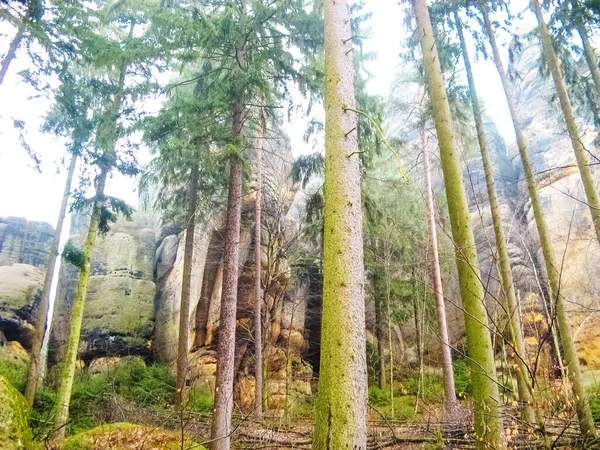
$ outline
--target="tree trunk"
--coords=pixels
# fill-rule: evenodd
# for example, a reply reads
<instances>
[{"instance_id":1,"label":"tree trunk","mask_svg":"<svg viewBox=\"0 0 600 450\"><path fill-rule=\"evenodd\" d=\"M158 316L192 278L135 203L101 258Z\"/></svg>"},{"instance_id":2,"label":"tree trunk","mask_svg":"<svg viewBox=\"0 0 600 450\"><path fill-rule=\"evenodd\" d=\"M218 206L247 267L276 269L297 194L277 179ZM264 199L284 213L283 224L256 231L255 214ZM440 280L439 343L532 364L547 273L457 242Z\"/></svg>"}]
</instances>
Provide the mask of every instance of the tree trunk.
<instances>
[{"instance_id":1,"label":"tree trunk","mask_svg":"<svg viewBox=\"0 0 600 450\"><path fill-rule=\"evenodd\" d=\"M543 13L538 0L530 0L531 7L537 17L539 34L541 39L544 57L551 72L563 115L565 121L577 162L588 205L590 211L596 234L596 238L600 241L600 199L589 164L585 148L582 142L566 86L558 60L553 47L552 38L543 17Z\"/></svg>"},{"instance_id":2,"label":"tree trunk","mask_svg":"<svg viewBox=\"0 0 600 450\"><path fill-rule=\"evenodd\" d=\"M531 392L532 387L528 377L529 372L524 360L526 353L518 307L518 303L515 291L507 246L501 219L500 210L491 161L490 159L487 139L485 134L483 118L476 90L473 73L461 23L458 14L455 10L454 14L467 76L470 96L484 170L485 177L498 255L500 283L507 301L507 307L512 343L516 355L515 359L518 368L517 373L517 383L519 399L524 404L523 419L527 422L532 423L536 421L534 411L531 405L533 400Z\"/></svg>"},{"instance_id":3,"label":"tree trunk","mask_svg":"<svg viewBox=\"0 0 600 450\"><path fill-rule=\"evenodd\" d=\"M590 71L590 74L594 83L595 88L596 92L596 101L600 103L600 71L595 51L590 41L588 33L586 28L584 24L580 24L582 25L577 26L577 30L581 38L585 58Z\"/></svg>"},{"instance_id":4,"label":"tree trunk","mask_svg":"<svg viewBox=\"0 0 600 450\"><path fill-rule=\"evenodd\" d=\"M59 387L56 404L57 410L55 421L55 438L64 438L68 419L70 399L74 380L84 308L91 268L91 260L97 235L101 211L105 202L104 193L106 180L109 170L109 166L103 165L97 180L95 199L83 252L83 261L71 313L71 321L67 344L67 353L62 367Z\"/></svg>"},{"instance_id":5,"label":"tree trunk","mask_svg":"<svg viewBox=\"0 0 600 450\"><path fill-rule=\"evenodd\" d=\"M68 418L70 400L74 378L86 296L91 269L91 260L97 235L101 213L105 203L104 191L108 174L115 163L115 148L117 137L118 114L121 108L123 98L127 66L124 62L121 67L115 97L105 112L104 117L96 130L96 144L102 151L100 167L101 170L96 182L96 191L87 235L83 251L83 261L71 313L71 322L67 345L67 353L61 369L61 382L57 396L54 437L59 438L64 437ZM132 21L129 34L133 36L134 24Z\"/></svg>"},{"instance_id":6,"label":"tree trunk","mask_svg":"<svg viewBox=\"0 0 600 450\"><path fill-rule=\"evenodd\" d=\"M51 286L53 280L64 220L66 215L66 211L77 160L77 156L74 153L71 157L62 200L56 227L49 253L48 263L43 286L40 303L37 313L37 321L32 342L31 355L27 382L25 390L25 397L30 406L33 406L38 382L40 378L40 366L42 346L47 327Z\"/></svg>"},{"instance_id":7,"label":"tree trunk","mask_svg":"<svg viewBox=\"0 0 600 450\"><path fill-rule=\"evenodd\" d=\"M573 386L573 392L576 398L576 407L581 430L583 434L594 434L595 430L584 387L582 381L581 372L564 304L564 299L560 292L560 275L556 264L552 245L543 213L532 167L529 157L525 137L517 113L511 88L503 66L487 8L482 8L484 19L484 27L492 48L494 61L502 82L514 127L517 140L517 144L522 162L527 185L546 268L551 304L555 305L557 323L569 372L569 377Z\"/></svg>"},{"instance_id":8,"label":"tree trunk","mask_svg":"<svg viewBox=\"0 0 600 450\"><path fill-rule=\"evenodd\" d=\"M235 347L239 251L239 244L241 224L242 176L242 163L239 159L232 159L230 163L229 186L226 220L226 229L223 271L223 279L217 355L218 359L215 387L215 399L211 430L211 450L229 450L230 446L231 420L232 415ZM242 134L244 106L243 101L239 101L234 105L233 114L233 131L241 147L243 140Z\"/></svg>"},{"instance_id":9,"label":"tree trunk","mask_svg":"<svg viewBox=\"0 0 600 450\"><path fill-rule=\"evenodd\" d=\"M179 321L179 331L177 357L176 382L176 407L181 410L183 408L185 400L185 391L188 366L189 328L191 276L193 260L195 225L195 218L198 199L199 165L199 157L198 152L195 152L195 157L192 163L189 185L188 204L188 208L186 218L186 233L183 268Z\"/></svg>"},{"instance_id":10,"label":"tree trunk","mask_svg":"<svg viewBox=\"0 0 600 450\"><path fill-rule=\"evenodd\" d=\"M431 263L431 279L436 301L436 305L439 337L442 356L442 365L444 381L445 402L446 410L451 418L456 409L456 396L450 343L449 340L444 296L441 275L435 218L435 214L429 162L429 156L427 143L425 137L424 125L421 129L421 145L423 161L425 198L426 202L427 226L432 260Z\"/></svg>"},{"instance_id":11,"label":"tree trunk","mask_svg":"<svg viewBox=\"0 0 600 450\"><path fill-rule=\"evenodd\" d=\"M2 85L5 76L12 61L15 57L18 49L24 36L26 25L28 23L29 19L28 15L23 18L18 27L17 31L10 44L7 53L4 58L0 64L0 85Z\"/></svg>"},{"instance_id":12,"label":"tree trunk","mask_svg":"<svg viewBox=\"0 0 600 450\"><path fill-rule=\"evenodd\" d=\"M363 245L360 170L356 112L352 110L356 104L354 86L353 43L348 4L347 0L324 0L325 34L325 148L326 152L324 200L324 222L323 297L320 371L313 442L314 450L339 449L365 449L367 444L366 427L367 402L366 337L365 323Z\"/></svg>"},{"instance_id":13,"label":"tree trunk","mask_svg":"<svg viewBox=\"0 0 600 450\"><path fill-rule=\"evenodd\" d=\"M457 146L455 142L451 113L443 78L426 0L412 0L422 49L424 70L432 105L445 184L458 271L467 338L467 344L471 365L475 415L474 420L477 448L506 448L499 413L499 398L493 348L492 348L486 308L484 302L484 292L479 277L478 261L474 237L469 220L469 213Z\"/></svg>"},{"instance_id":14,"label":"tree trunk","mask_svg":"<svg viewBox=\"0 0 600 450\"><path fill-rule=\"evenodd\" d=\"M261 261L261 239L262 225L261 214L262 192L262 157L264 141L265 127L265 121L264 114L261 110L257 147L256 176L255 226L255 246L254 250L255 266L255 287L254 335L255 345L255 405L257 418L262 418L262 388L263 384L262 369L263 364L262 347L262 337L261 314L262 302L261 279L262 274Z\"/></svg>"},{"instance_id":15,"label":"tree trunk","mask_svg":"<svg viewBox=\"0 0 600 450\"><path fill-rule=\"evenodd\" d=\"M385 340L385 323L383 307L383 294L381 275L375 271L373 282L374 288L375 312L375 328L378 351L378 382L379 388L383 390L387 388L386 375L385 350L384 344Z\"/></svg>"}]
</instances>

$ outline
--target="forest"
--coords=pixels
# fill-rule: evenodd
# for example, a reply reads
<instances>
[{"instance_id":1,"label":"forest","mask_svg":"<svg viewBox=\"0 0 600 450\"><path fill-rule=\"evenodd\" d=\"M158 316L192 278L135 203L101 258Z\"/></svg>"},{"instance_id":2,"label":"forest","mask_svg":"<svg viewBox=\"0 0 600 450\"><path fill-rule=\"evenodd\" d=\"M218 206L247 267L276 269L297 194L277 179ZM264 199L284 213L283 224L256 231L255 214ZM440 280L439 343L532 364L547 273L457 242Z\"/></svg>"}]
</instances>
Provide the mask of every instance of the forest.
<instances>
[{"instance_id":1,"label":"forest","mask_svg":"<svg viewBox=\"0 0 600 450\"><path fill-rule=\"evenodd\" d=\"M283 0L0 0L0 173L13 184L0 190L0 450L248 449L600 449L600 102L600 1L587 0ZM53 210L42 221L10 213L9 200L39 211ZM394 29L374 30L373 15L389 16ZM398 37L387 60L375 51ZM60 148L57 161L49 149Z\"/></svg>"}]
</instances>

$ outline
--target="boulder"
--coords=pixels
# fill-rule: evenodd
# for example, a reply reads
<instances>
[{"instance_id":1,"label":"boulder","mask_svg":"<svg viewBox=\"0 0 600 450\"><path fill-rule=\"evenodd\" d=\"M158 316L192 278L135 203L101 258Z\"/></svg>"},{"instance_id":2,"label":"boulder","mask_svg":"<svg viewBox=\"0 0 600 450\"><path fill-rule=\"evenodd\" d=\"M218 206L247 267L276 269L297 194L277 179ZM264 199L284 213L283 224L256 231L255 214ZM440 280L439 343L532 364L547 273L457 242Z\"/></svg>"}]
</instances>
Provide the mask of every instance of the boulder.
<instances>
[{"instance_id":1,"label":"boulder","mask_svg":"<svg viewBox=\"0 0 600 450\"><path fill-rule=\"evenodd\" d=\"M0 266L0 330L5 336L7 340L20 342L23 347L30 348L35 324L34 312L39 302L43 285L44 271L31 265L18 263L9 265Z\"/></svg>"},{"instance_id":2,"label":"boulder","mask_svg":"<svg viewBox=\"0 0 600 450\"><path fill-rule=\"evenodd\" d=\"M5 377L0 375L0 447L4 450L28 450L32 448L32 433L28 424L29 412L29 408L25 399L9 382Z\"/></svg>"}]
</instances>

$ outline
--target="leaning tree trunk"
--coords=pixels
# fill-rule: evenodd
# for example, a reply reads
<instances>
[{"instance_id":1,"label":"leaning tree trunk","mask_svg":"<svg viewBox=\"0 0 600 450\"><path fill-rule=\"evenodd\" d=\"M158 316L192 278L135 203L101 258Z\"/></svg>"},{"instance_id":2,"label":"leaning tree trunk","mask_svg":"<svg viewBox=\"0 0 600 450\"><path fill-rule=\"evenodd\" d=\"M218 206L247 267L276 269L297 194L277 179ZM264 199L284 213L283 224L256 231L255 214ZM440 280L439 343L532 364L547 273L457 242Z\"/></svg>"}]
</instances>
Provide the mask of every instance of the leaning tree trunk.
<instances>
[{"instance_id":1,"label":"leaning tree trunk","mask_svg":"<svg viewBox=\"0 0 600 450\"><path fill-rule=\"evenodd\" d=\"M590 71L590 74L594 83L596 94L596 101L598 106L600 107L600 71L595 51L590 41L588 32L585 23L580 23L582 24L575 26L581 39L585 58ZM571 3L573 9L581 8L578 1L572 0Z\"/></svg>"},{"instance_id":2,"label":"leaning tree trunk","mask_svg":"<svg viewBox=\"0 0 600 450\"><path fill-rule=\"evenodd\" d=\"M242 163L237 157L230 162L229 187L226 220L226 229L223 271L223 284L219 327L217 357L218 359L215 386L215 396L211 430L211 450L229 450L230 446L231 422L233 403L234 362L235 352L235 337L237 302L239 242L241 223L242 178L243 171ZM233 131L238 140L240 147L243 142L242 134L244 106L243 101L238 101L233 107Z\"/></svg>"},{"instance_id":3,"label":"leaning tree trunk","mask_svg":"<svg viewBox=\"0 0 600 450\"><path fill-rule=\"evenodd\" d=\"M462 302L464 312L468 351L471 362L473 397L475 408L474 422L477 448L506 448L499 413L499 398L493 348L489 330L487 313L484 301L484 291L479 277L478 260L473 232L469 220L469 213L457 146L455 140L451 113L443 78L426 0L412 0L412 5L415 13L423 57L423 65L434 117L450 215L452 234L454 242Z\"/></svg>"},{"instance_id":4,"label":"leaning tree trunk","mask_svg":"<svg viewBox=\"0 0 600 450\"><path fill-rule=\"evenodd\" d=\"M255 347L255 412L258 419L262 418L263 405L262 394L263 381L262 372L263 363L262 348L262 320L261 316L262 302L261 278L262 274L261 259L261 244L262 222L261 218L262 206L262 179L263 161L262 163L265 128L265 121L264 114L261 110L257 147L256 176L255 226L255 241L254 245L255 273L255 287L254 335Z\"/></svg>"},{"instance_id":5,"label":"leaning tree trunk","mask_svg":"<svg viewBox=\"0 0 600 450\"><path fill-rule=\"evenodd\" d=\"M566 85L559 62L553 47L552 39L547 25L544 20L542 10L538 0L530 0L531 7L535 14L538 22L538 30L540 35L544 57L552 75L561 108L567 127L571 142L576 158L588 205L590 211L596 234L596 238L600 241L600 200L590 167L585 148L582 142Z\"/></svg>"},{"instance_id":6,"label":"leaning tree trunk","mask_svg":"<svg viewBox=\"0 0 600 450\"><path fill-rule=\"evenodd\" d=\"M190 299L191 279L193 259L196 209L198 201L199 163L199 155L196 151L192 164L189 185L188 202L188 206L186 218L186 233L183 268L179 321L179 331L177 355L176 382L176 407L181 410L184 406L186 381L188 369L189 325L190 309Z\"/></svg>"},{"instance_id":7,"label":"leaning tree trunk","mask_svg":"<svg viewBox=\"0 0 600 450\"><path fill-rule=\"evenodd\" d=\"M562 345L569 370L569 378L573 386L573 392L576 398L576 406L582 434L595 434L593 421L587 400L585 389L582 382L581 372L564 303L564 299L560 292L560 278L559 267L556 263L553 248L542 208L531 163L529 157L525 136L518 117L513 95L508 78L504 69L487 8L482 8L485 31L487 35L492 49L494 62L501 80L511 115L516 136L517 144L522 162L527 186L530 198L545 264L551 303L554 307Z\"/></svg>"},{"instance_id":8,"label":"leaning tree trunk","mask_svg":"<svg viewBox=\"0 0 600 450\"><path fill-rule=\"evenodd\" d=\"M15 57L18 49L23 39L25 33L26 25L29 19L27 14L21 21L17 29L17 31L10 44L7 53L4 58L0 64L0 85L2 84L5 76L11 63Z\"/></svg>"},{"instance_id":9,"label":"leaning tree trunk","mask_svg":"<svg viewBox=\"0 0 600 450\"><path fill-rule=\"evenodd\" d=\"M99 225L100 215L105 203L104 190L109 168L104 164L97 179L95 198L87 235L83 251L83 258L77 287L71 313L71 321L67 344L67 353L62 365L59 389L57 395L56 405L57 411L55 419L55 437L60 438L64 437L68 420L70 399L74 380L86 295L91 269L91 261Z\"/></svg>"},{"instance_id":10,"label":"leaning tree trunk","mask_svg":"<svg viewBox=\"0 0 600 450\"><path fill-rule=\"evenodd\" d=\"M64 220L66 215L66 211L77 160L77 156L73 154L70 162L62 200L56 227L49 253L48 263L43 286L40 303L37 313L37 322L33 336L29 369L27 382L25 390L25 397L30 406L33 406L38 382L40 378L40 369L41 353L43 342L47 327L49 309L51 285L53 280Z\"/></svg>"},{"instance_id":11,"label":"leaning tree trunk","mask_svg":"<svg viewBox=\"0 0 600 450\"><path fill-rule=\"evenodd\" d=\"M421 145L423 161L424 179L424 185L426 204L427 226L432 259L431 264L431 279L436 301L438 328L440 343L442 354L442 365L444 381L445 404L446 410L450 417L456 412L457 405L450 343L449 340L444 296L441 275L435 218L435 214L431 181L428 147L426 142L424 125L421 128Z\"/></svg>"},{"instance_id":12,"label":"leaning tree trunk","mask_svg":"<svg viewBox=\"0 0 600 450\"><path fill-rule=\"evenodd\" d=\"M365 449L367 444L366 427L367 401L366 338L365 322L363 250L360 169L354 87L353 41L347 0L324 0L325 32L325 142L326 160L325 167L323 295L320 368L313 445L314 450L339 449Z\"/></svg>"},{"instance_id":13,"label":"leaning tree trunk","mask_svg":"<svg viewBox=\"0 0 600 450\"><path fill-rule=\"evenodd\" d=\"M512 344L514 348L517 367L517 384L519 399L524 405L523 418L526 422L533 423L537 420L532 406L532 386L529 381L528 375L529 371L524 359L526 355L518 306L513 280L508 251L500 214L500 209L484 126L482 114L476 90L473 73L461 23L458 12L454 12L455 19L468 81L469 90L478 139L483 165L498 255L500 282L507 301L507 310L509 319Z\"/></svg>"}]
</instances>

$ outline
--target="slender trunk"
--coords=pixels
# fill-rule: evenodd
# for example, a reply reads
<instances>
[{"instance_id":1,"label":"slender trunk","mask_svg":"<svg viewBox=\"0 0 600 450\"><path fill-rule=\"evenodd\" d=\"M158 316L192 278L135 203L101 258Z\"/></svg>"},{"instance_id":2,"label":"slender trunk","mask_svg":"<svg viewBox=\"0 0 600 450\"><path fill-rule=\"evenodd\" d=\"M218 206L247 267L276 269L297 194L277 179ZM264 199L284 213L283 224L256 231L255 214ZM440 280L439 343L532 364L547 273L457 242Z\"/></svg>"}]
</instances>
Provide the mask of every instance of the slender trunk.
<instances>
[{"instance_id":1,"label":"slender trunk","mask_svg":"<svg viewBox=\"0 0 600 450\"><path fill-rule=\"evenodd\" d=\"M313 442L314 450L339 449L365 449L367 444L366 427L367 401L366 338L364 300L364 280L360 169L356 114L352 109L356 107L354 86L353 41L347 0L324 0L325 32L325 148L326 152L325 179L323 287L322 327L320 371Z\"/></svg>"},{"instance_id":2,"label":"slender trunk","mask_svg":"<svg viewBox=\"0 0 600 450\"><path fill-rule=\"evenodd\" d=\"M590 211L596 234L596 238L600 241L600 198L596 187L587 156L585 147L582 142L566 85L559 62L553 47L552 39L547 25L544 20L542 10L538 0L530 0L531 7L537 17L539 34L541 39L543 52L546 61L551 72L563 115L565 121L577 162L588 205Z\"/></svg>"},{"instance_id":3,"label":"slender trunk","mask_svg":"<svg viewBox=\"0 0 600 450\"><path fill-rule=\"evenodd\" d=\"M506 448L499 412L499 397L494 356L488 324L487 312L484 302L484 292L479 277L478 260L473 232L469 220L469 213L457 146L455 140L451 113L443 78L426 0L411 0L415 12L423 57L423 66L433 109L442 166L444 177L457 265L467 338L467 343L471 366L475 415L474 420L477 448Z\"/></svg>"},{"instance_id":4,"label":"slender trunk","mask_svg":"<svg viewBox=\"0 0 600 450\"><path fill-rule=\"evenodd\" d=\"M262 418L262 385L263 381L262 372L262 337L261 314L262 303L261 280L262 271L261 264L261 242L262 222L261 218L262 188L262 158L265 129L265 124L264 113L261 111L258 140L257 145L256 180L255 225L255 287L254 335L255 345L255 405L257 418Z\"/></svg>"},{"instance_id":5,"label":"slender trunk","mask_svg":"<svg viewBox=\"0 0 600 450\"><path fill-rule=\"evenodd\" d=\"M576 398L576 407L581 430L583 434L595 434L593 422L581 376L581 371L574 344L567 315L565 310L564 299L560 292L560 276L547 226L543 213L539 196L523 130L518 118L516 107L509 82L503 66L487 8L482 8L484 19L484 27L492 48L494 61L502 82L514 127L517 140L517 144L522 162L535 220L546 268L551 304L555 305L557 323L569 372L569 377L573 386L573 391Z\"/></svg>"},{"instance_id":6,"label":"slender trunk","mask_svg":"<svg viewBox=\"0 0 600 450\"><path fill-rule=\"evenodd\" d=\"M600 71L595 51L590 41L588 33L586 28L584 24L580 24L582 25L577 26L577 30L581 38L585 58L590 71L590 74L594 83L595 88L596 92L596 98L597 102L600 102Z\"/></svg>"},{"instance_id":7,"label":"slender trunk","mask_svg":"<svg viewBox=\"0 0 600 450\"><path fill-rule=\"evenodd\" d=\"M4 58L0 64L0 85L2 85L5 76L12 61L15 57L18 49L23 39L25 31L26 25L29 21L29 17L25 16L18 26L17 31L10 44L7 53Z\"/></svg>"},{"instance_id":8,"label":"slender trunk","mask_svg":"<svg viewBox=\"0 0 600 450\"><path fill-rule=\"evenodd\" d=\"M40 366L42 345L47 327L51 286L54 275L57 258L59 250L60 240L73 178L77 160L77 156L73 154L70 162L62 200L56 227L49 253L48 263L43 286L39 308L37 312L37 322L32 342L30 363L27 382L25 390L25 397L30 406L33 406L38 382L40 378Z\"/></svg>"},{"instance_id":9,"label":"slender trunk","mask_svg":"<svg viewBox=\"0 0 600 450\"><path fill-rule=\"evenodd\" d=\"M235 337L237 302L239 251L239 243L241 224L242 176L242 162L233 158L230 162L229 187L226 220L226 229L223 270L223 281L217 354L218 358L215 391L215 399L211 430L211 450L229 450L230 445L231 422L233 403L233 392L235 348ZM243 101L238 101L233 107L233 131L241 147L243 140L242 134L244 106Z\"/></svg>"},{"instance_id":10,"label":"slender trunk","mask_svg":"<svg viewBox=\"0 0 600 450\"><path fill-rule=\"evenodd\" d=\"M103 165L97 180L95 199L83 252L83 261L71 313L70 329L67 344L67 352L62 366L60 382L56 403L57 411L55 419L55 438L64 438L68 419L70 399L74 380L85 302L91 270L91 261L98 230L100 215L105 202L104 193L106 180L109 170L109 166Z\"/></svg>"},{"instance_id":11,"label":"slender trunk","mask_svg":"<svg viewBox=\"0 0 600 450\"><path fill-rule=\"evenodd\" d=\"M387 387L386 377L385 350L384 344L385 340L385 333L384 329L385 325L383 306L383 293L381 277L379 273L375 273L373 283L374 283L375 317L376 321L375 328L378 351L378 382L379 388L383 390Z\"/></svg>"},{"instance_id":12,"label":"slender trunk","mask_svg":"<svg viewBox=\"0 0 600 450\"><path fill-rule=\"evenodd\" d=\"M500 214L500 209L486 135L485 136L484 124L469 56L460 19L455 10L455 19L468 80L471 102L476 126L477 134L483 165L498 255L500 282L507 301L507 307L512 343L516 354L517 374L517 383L519 399L524 404L523 417L524 421L535 423L535 415L531 404L533 399L531 393L532 386L528 378L528 368L524 361L526 356L521 323L518 311L518 303L515 291L508 251Z\"/></svg>"},{"instance_id":13,"label":"slender trunk","mask_svg":"<svg viewBox=\"0 0 600 450\"><path fill-rule=\"evenodd\" d=\"M428 147L425 136L425 130L423 126L421 129L421 145L423 161L424 179L424 186L426 203L427 225L432 260L431 263L431 278L436 301L436 305L439 337L442 356L442 365L444 381L445 404L446 410L451 417L456 410L456 396L451 351L448 333L445 304L441 275L437 236L436 229L434 204L433 199L433 193L431 185L431 176L430 172Z\"/></svg>"},{"instance_id":14,"label":"slender trunk","mask_svg":"<svg viewBox=\"0 0 600 450\"><path fill-rule=\"evenodd\" d=\"M179 321L179 331L177 355L176 384L176 407L181 410L184 407L186 382L188 367L189 327L191 278L192 271L195 227L195 218L198 199L199 165L199 156L197 152L192 163L189 185L188 202L188 208L186 218L186 233L183 268Z\"/></svg>"},{"instance_id":15,"label":"slender trunk","mask_svg":"<svg viewBox=\"0 0 600 450\"><path fill-rule=\"evenodd\" d=\"M118 115L122 105L127 67L125 63L121 67L115 97L105 113L103 120L98 126L96 136L96 144L102 149L101 170L96 182L96 191L87 235L83 251L83 260L71 314L71 322L69 336L67 342L67 351L61 372L61 382L57 396L55 423L55 438L64 438L68 419L70 399L74 380L81 329L88 284L91 270L91 261L96 239L101 215L105 202L104 192L107 176L115 162L115 148L117 136ZM132 21L129 34L133 35L134 25Z\"/></svg>"}]
</instances>

